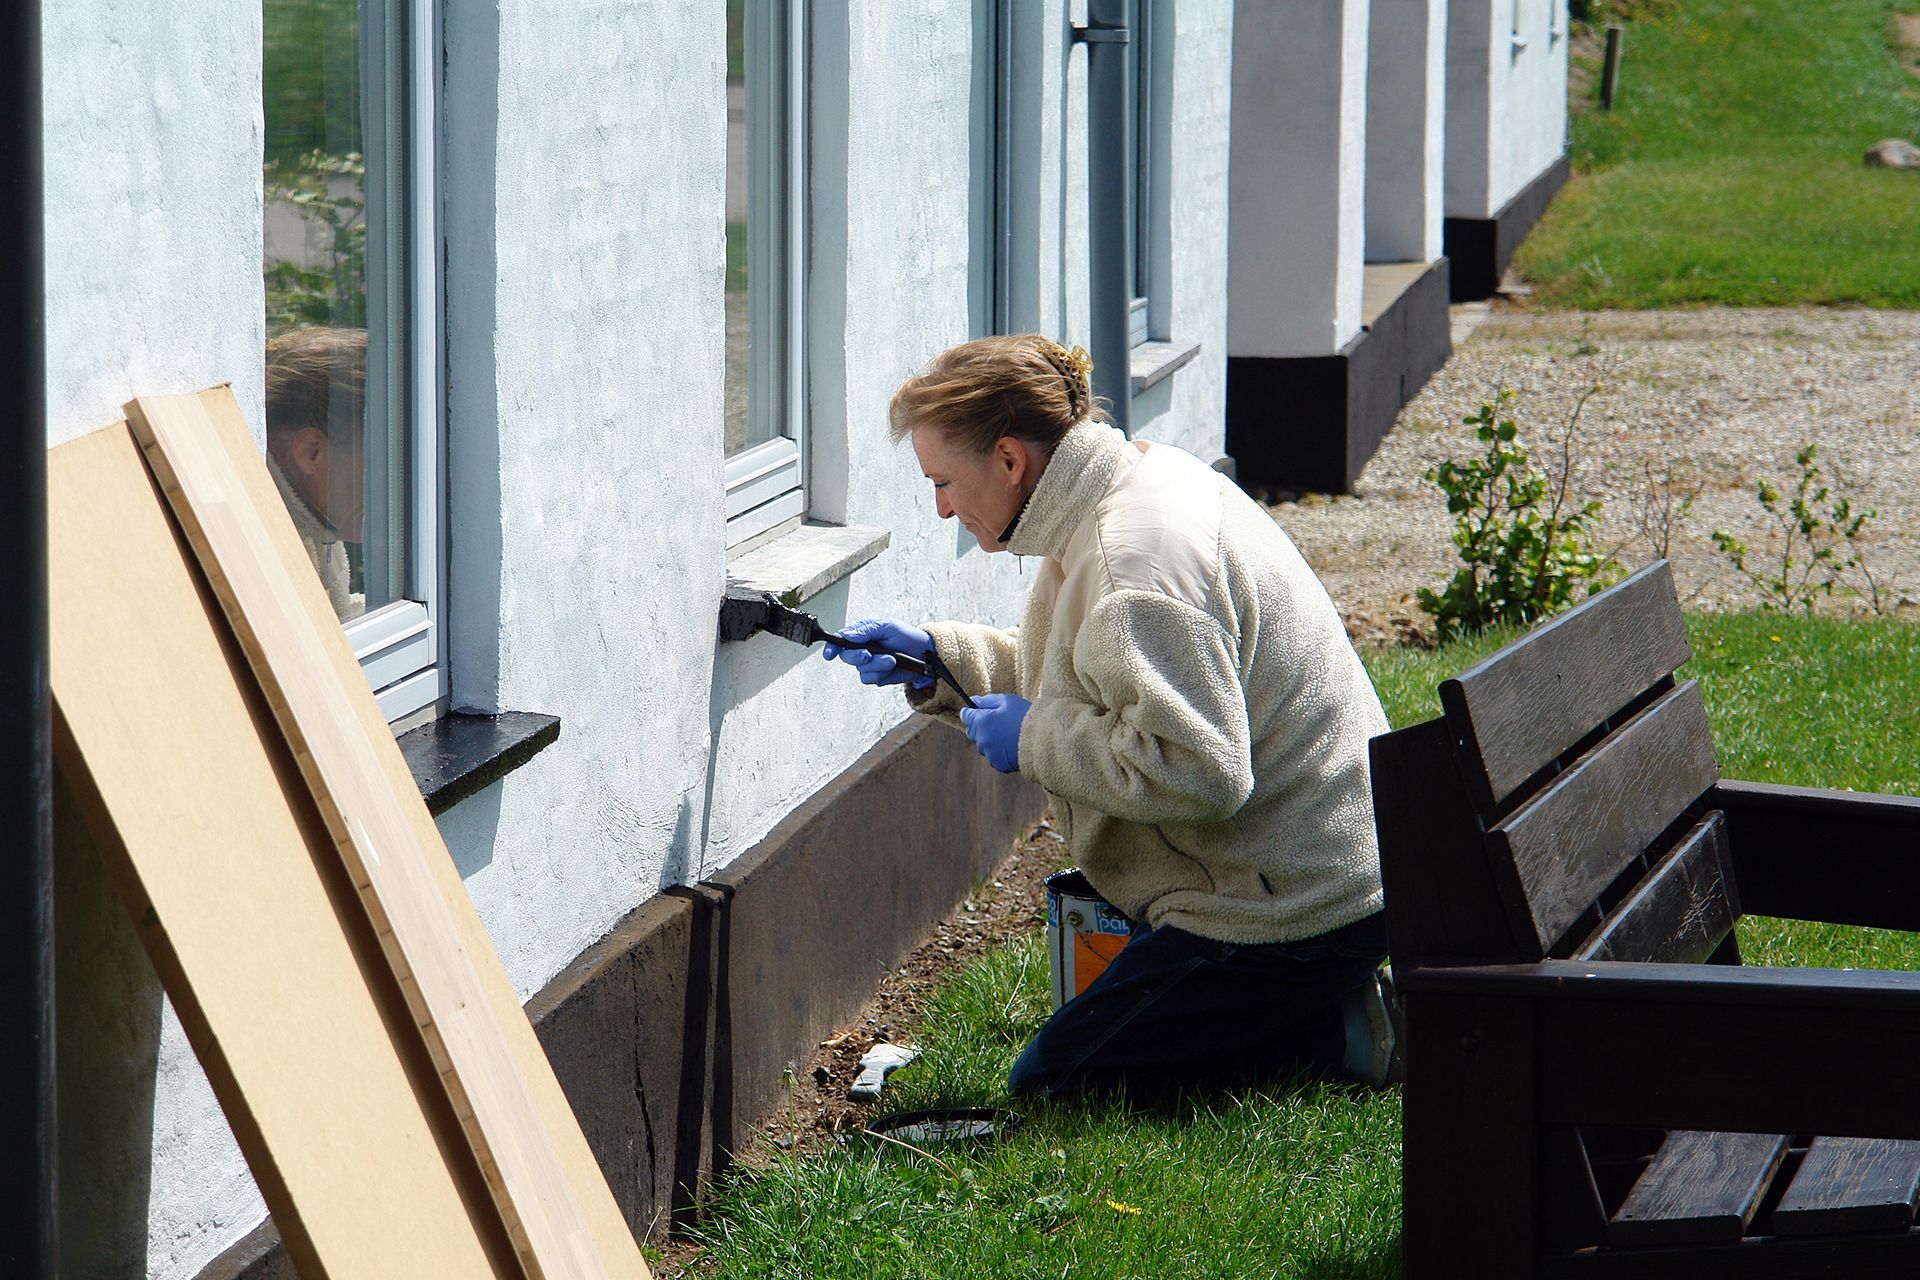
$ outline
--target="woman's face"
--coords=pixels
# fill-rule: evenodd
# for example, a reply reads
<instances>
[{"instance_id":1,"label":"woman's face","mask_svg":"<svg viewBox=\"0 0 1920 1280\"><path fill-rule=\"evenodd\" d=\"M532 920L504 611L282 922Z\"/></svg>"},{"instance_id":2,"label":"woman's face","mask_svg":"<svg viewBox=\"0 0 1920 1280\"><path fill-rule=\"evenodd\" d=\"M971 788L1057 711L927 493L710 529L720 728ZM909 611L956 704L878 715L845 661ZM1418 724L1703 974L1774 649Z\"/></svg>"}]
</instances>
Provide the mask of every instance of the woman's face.
<instances>
[{"instance_id":1,"label":"woman's face","mask_svg":"<svg viewBox=\"0 0 1920 1280\"><path fill-rule=\"evenodd\" d=\"M941 518L957 518L986 552L1005 550L999 536L1016 517L1040 470L1039 459L1030 447L1012 437L1002 437L984 454L955 449L938 428L916 426L910 437L923 473L934 484L936 508Z\"/></svg>"}]
</instances>

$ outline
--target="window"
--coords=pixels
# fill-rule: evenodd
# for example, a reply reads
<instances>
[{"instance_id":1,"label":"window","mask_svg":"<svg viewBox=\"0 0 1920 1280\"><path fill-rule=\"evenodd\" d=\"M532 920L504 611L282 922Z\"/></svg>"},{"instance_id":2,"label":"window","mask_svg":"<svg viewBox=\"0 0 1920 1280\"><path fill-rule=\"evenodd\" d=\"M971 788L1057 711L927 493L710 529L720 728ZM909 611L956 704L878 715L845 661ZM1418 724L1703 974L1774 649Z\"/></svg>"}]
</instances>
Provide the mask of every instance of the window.
<instances>
[{"instance_id":1,"label":"window","mask_svg":"<svg viewBox=\"0 0 1920 1280\"><path fill-rule=\"evenodd\" d=\"M805 460L803 327L804 233L804 7L795 0L728 0L725 311L725 467L728 546L737 548L797 524L804 509Z\"/></svg>"},{"instance_id":2,"label":"window","mask_svg":"<svg viewBox=\"0 0 1920 1280\"><path fill-rule=\"evenodd\" d=\"M1011 234L1009 151L1011 0L973 0L971 77L970 81L969 338L976 338L1010 331L1009 239Z\"/></svg>"},{"instance_id":3,"label":"window","mask_svg":"<svg viewBox=\"0 0 1920 1280\"><path fill-rule=\"evenodd\" d=\"M439 297L434 168L437 7L432 0L264 0L263 67L265 146L263 229L269 467L361 664L390 720L432 705L442 696L440 487Z\"/></svg>"},{"instance_id":4,"label":"window","mask_svg":"<svg viewBox=\"0 0 1920 1280\"><path fill-rule=\"evenodd\" d=\"M1170 40L1155 23L1165 20L1167 7L1150 0L1128 0L1126 18L1128 26L1129 144L1134 163L1133 181L1128 184L1129 220L1134 249L1130 270L1132 294L1129 328L1130 345L1168 338L1166 273L1170 270L1170 217L1166 174L1170 127L1169 104L1161 99L1171 81Z\"/></svg>"}]
</instances>

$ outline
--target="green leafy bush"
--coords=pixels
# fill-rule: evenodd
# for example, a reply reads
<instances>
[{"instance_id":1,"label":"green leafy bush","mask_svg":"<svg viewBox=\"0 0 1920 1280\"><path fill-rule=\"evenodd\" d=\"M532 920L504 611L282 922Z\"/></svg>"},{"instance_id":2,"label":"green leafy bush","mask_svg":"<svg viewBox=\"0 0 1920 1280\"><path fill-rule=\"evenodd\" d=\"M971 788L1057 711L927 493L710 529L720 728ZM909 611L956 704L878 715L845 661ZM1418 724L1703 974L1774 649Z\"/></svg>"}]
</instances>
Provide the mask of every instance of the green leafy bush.
<instances>
[{"instance_id":1,"label":"green leafy bush","mask_svg":"<svg viewBox=\"0 0 1920 1280\"><path fill-rule=\"evenodd\" d=\"M1582 397L1566 427L1557 476L1550 476L1533 465L1512 419L1499 419L1496 407L1513 398L1514 392L1505 389L1464 421L1487 447L1484 455L1463 461L1446 460L1424 474L1447 495L1448 510L1455 518L1454 540L1462 564L1442 591L1418 590L1419 607L1435 619L1436 639L1442 643L1495 626L1529 624L1572 605L1582 587L1587 593L1614 580L1616 567L1611 557L1592 548L1591 529L1603 511L1600 501L1569 502L1571 452L1578 416L1592 390Z\"/></svg>"},{"instance_id":2,"label":"green leafy bush","mask_svg":"<svg viewBox=\"0 0 1920 1280\"><path fill-rule=\"evenodd\" d=\"M1793 496L1787 499L1772 481L1762 478L1756 487L1757 500L1779 536L1779 558L1760 567L1750 567L1750 547L1727 530L1715 529L1710 538L1732 565L1760 590L1762 609L1810 612L1817 596L1831 596L1855 570L1863 577L1868 591L1861 593L1875 613L1885 613L1889 600L1885 587L1874 579L1861 546L1862 533L1877 514L1873 508L1856 509L1849 498L1835 494L1823 478L1815 444L1808 443L1795 456L1801 471Z\"/></svg>"}]
</instances>

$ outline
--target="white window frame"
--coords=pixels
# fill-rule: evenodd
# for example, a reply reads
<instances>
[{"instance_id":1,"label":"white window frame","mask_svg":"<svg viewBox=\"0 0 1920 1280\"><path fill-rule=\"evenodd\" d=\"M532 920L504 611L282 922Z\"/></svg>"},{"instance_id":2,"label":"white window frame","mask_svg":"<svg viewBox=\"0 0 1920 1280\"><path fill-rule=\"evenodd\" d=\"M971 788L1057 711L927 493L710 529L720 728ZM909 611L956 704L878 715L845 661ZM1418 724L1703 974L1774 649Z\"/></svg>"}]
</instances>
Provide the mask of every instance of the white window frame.
<instances>
[{"instance_id":1,"label":"white window frame","mask_svg":"<svg viewBox=\"0 0 1920 1280\"><path fill-rule=\"evenodd\" d=\"M748 305L754 324L748 381L749 423L765 428L770 418L776 427L775 436L725 459L726 544L731 549L798 523L805 510L806 442L805 317L806 175L806 6L802 0L748 0L744 19L766 34L747 41L745 74L749 83L770 86L771 92L748 92ZM761 328L760 317L777 316L780 324Z\"/></svg>"},{"instance_id":2,"label":"white window frame","mask_svg":"<svg viewBox=\"0 0 1920 1280\"><path fill-rule=\"evenodd\" d=\"M1149 0L1128 0L1130 64L1132 72L1127 117L1134 174L1127 191L1129 224L1135 245L1129 271L1132 295L1129 316L1129 346L1171 339L1171 277L1170 188L1171 114L1165 96L1172 79L1172 33L1168 28L1173 6Z\"/></svg>"},{"instance_id":3,"label":"white window frame","mask_svg":"<svg viewBox=\"0 0 1920 1280\"><path fill-rule=\"evenodd\" d=\"M407 0L401 76L405 101L397 105L407 154L404 169L408 189L401 201L405 246L405 341L408 347L404 424L410 461L408 544L412 598L392 602L344 625L347 637L388 722L444 707L447 690L442 520L444 408L442 397L442 296L438 165L440 14L436 0ZM379 509L373 499L389 481L390 470L369 449L369 510ZM363 75L369 104L392 111L371 65ZM374 362L370 358L368 404L374 404ZM369 297L369 330L377 298ZM363 44L373 39L363 28ZM374 172L369 141L369 173Z\"/></svg>"}]
</instances>

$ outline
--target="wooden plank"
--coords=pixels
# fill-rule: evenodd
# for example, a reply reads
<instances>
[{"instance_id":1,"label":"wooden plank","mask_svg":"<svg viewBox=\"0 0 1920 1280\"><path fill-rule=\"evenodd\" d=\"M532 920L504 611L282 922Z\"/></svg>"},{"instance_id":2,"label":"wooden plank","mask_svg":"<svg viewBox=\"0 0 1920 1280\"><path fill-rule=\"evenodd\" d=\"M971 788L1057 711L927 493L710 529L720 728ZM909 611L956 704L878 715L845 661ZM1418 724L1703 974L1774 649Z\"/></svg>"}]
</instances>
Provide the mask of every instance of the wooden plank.
<instances>
[{"instance_id":1,"label":"wooden plank","mask_svg":"<svg viewBox=\"0 0 1920 1280\"><path fill-rule=\"evenodd\" d=\"M1558 777L1554 783L1489 832L1487 846L1497 880L1506 880L1516 930L1529 930L1548 954L1612 880L1718 778L1710 734L1696 682L1690 681L1660 697Z\"/></svg>"},{"instance_id":2,"label":"wooden plank","mask_svg":"<svg viewBox=\"0 0 1920 1280\"><path fill-rule=\"evenodd\" d=\"M1772 1216L1773 1231L1787 1235L1809 1235L1864 1231L1904 1231L1913 1225L1916 1206L1920 1206L1920 1141L1822 1137L1814 1139L1794 1178Z\"/></svg>"},{"instance_id":3,"label":"wooden plank","mask_svg":"<svg viewBox=\"0 0 1920 1280\"><path fill-rule=\"evenodd\" d=\"M1573 1125L1543 1126L1540 1138L1540 1243L1543 1250L1561 1252L1598 1245L1605 1237L1607 1218L1587 1146L1580 1130Z\"/></svg>"},{"instance_id":4,"label":"wooden plank","mask_svg":"<svg viewBox=\"0 0 1920 1280\"><path fill-rule=\"evenodd\" d=\"M409 1014L268 708L173 522L125 423L49 451L50 662L58 762L300 1271L309 1280L380 1280L394 1276L518 1276L520 1269Z\"/></svg>"},{"instance_id":5,"label":"wooden plank","mask_svg":"<svg viewBox=\"0 0 1920 1280\"><path fill-rule=\"evenodd\" d=\"M1421 995L1404 1001L1407 1071L1403 1094L1402 1274L1405 1280L1454 1280L1468 1259L1475 1277L1523 1277L1531 1274L1536 1245L1539 1156L1532 1104L1537 1071L1532 1010L1525 1002Z\"/></svg>"},{"instance_id":6,"label":"wooden plank","mask_svg":"<svg viewBox=\"0 0 1920 1280\"><path fill-rule=\"evenodd\" d=\"M381 708L367 689L356 658L327 599L237 405L226 388L214 388L200 396L253 509L261 515L269 539L340 686L346 690L364 738L426 857L423 864L441 897L483 989L491 1019L505 1039L516 1072L530 1094L608 1274L618 1280L649 1280L650 1275L625 1219L477 911Z\"/></svg>"},{"instance_id":7,"label":"wooden plank","mask_svg":"<svg viewBox=\"0 0 1920 1280\"><path fill-rule=\"evenodd\" d=\"M1656 1248L1591 1250L1542 1258L1534 1274L1541 1280L1698 1280L1734 1276L1742 1280L1884 1280L1913 1276L1920 1267L1920 1230L1906 1233L1816 1237L1752 1237L1733 1243Z\"/></svg>"},{"instance_id":8,"label":"wooden plank","mask_svg":"<svg viewBox=\"0 0 1920 1280\"><path fill-rule=\"evenodd\" d=\"M435 879L434 864L452 865L412 784L395 786L405 767L337 626L317 627L313 576L288 570L290 524L277 504L259 501L271 484L225 387L196 396L146 397L127 406L137 439L247 658L367 911L438 1067L521 1262L530 1274L549 1278L647 1274L623 1222L615 1239L589 1225L582 1198L613 1202L596 1167L588 1185L569 1175L556 1148L557 1133L579 1136L571 1119L557 1132L533 1094L526 1060L508 1045L509 1027L527 1024L516 1003L505 1018L478 967L498 968L497 958L457 923L455 901Z\"/></svg>"},{"instance_id":9,"label":"wooden plank","mask_svg":"<svg viewBox=\"0 0 1920 1280\"><path fill-rule=\"evenodd\" d=\"M1716 810L1704 816L1574 954L1576 959L1690 963L1704 963L1729 934L1740 913L1730 877L1724 814Z\"/></svg>"},{"instance_id":10,"label":"wooden plank","mask_svg":"<svg viewBox=\"0 0 1920 1280\"><path fill-rule=\"evenodd\" d=\"M1521 785L1686 661L1690 653L1667 562L1660 561L1546 624L1441 686L1439 691L1447 723L1461 754L1462 768L1478 806L1489 811L1504 803Z\"/></svg>"},{"instance_id":11,"label":"wooden plank","mask_svg":"<svg viewBox=\"0 0 1920 1280\"><path fill-rule=\"evenodd\" d=\"M1538 958L1533 952L1518 950L1488 869L1481 830L1452 761L1444 724L1436 719L1374 738L1370 743L1370 774L1391 944L1396 965L1406 968L1434 962L1489 961Z\"/></svg>"},{"instance_id":12,"label":"wooden plank","mask_svg":"<svg viewBox=\"0 0 1920 1280\"><path fill-rule=\"evenodd\" d=\"M1756 914L1920 932L1920 798L1723 780L1710 792L1708 803L1727 812L1734 869L1744 910Z\"/></svg>"},{"instance_id":13,"label":"wooden plank","mask_svg":"<svg viewBox=\"0 0 1920 1280\"><path fill-rule=\"evenodd\" d=\"M1785 1135L1680 1131L1672 1132L1608 1225L1608 1243L1621 1246L1699 1243L1737 1240L1744 1235L1787 1151L1790 1139Z\"/></svg>"}]
</instances>

